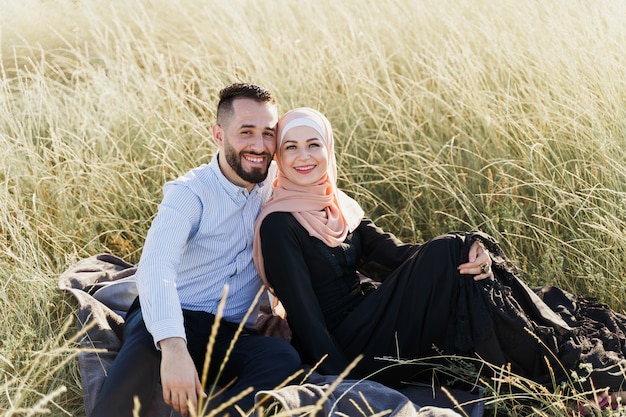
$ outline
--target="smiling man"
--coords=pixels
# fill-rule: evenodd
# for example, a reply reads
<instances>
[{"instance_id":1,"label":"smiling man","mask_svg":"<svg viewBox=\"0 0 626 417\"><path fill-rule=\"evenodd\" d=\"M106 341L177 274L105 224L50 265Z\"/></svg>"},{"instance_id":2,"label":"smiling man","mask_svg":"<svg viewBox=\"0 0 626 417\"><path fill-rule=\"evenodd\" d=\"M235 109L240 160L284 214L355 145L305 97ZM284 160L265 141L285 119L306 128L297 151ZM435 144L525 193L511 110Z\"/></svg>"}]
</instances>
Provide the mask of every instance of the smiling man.
<instances>
[{"instance_id":1,"label":"smiling man","mask_svg":"<svg viewBox=\"0 0 626 417\"><path fill-rule=\"evenodd\" d=\"M140 401L142 411L147 410L160 379L165 402L184 416L197 407L198 398L205 395L199 379L204 362L209 338L219 305L228 287L222 318L210 361L208 382L214 382L239 324L243 321L262 285L252 261L253 224L270 192L270 184L276 173L272 160L276 147L275 126L278 118L275 100L269 91L252 84L234 84L221 90L216 123L211 130L219 149L213 160L164 185L164 196L147 236L136 275L139 296L126 316L123 345L109 372L91 417L131 417L135 397ZM255 391L274 388L297 370L301 359L288 342L278 338L259 336L252 329L256 315L254 311L249 317L244 332L238 337L218 382L228 388L221 400L227 401L251 387L252 391L236 402L243 411L253 408ZM230 415L238 415L231 406Z\"/></svg>"},{"instance_id":2,"label":"smiling man","mask_svg":"<svg viewBox=\"0 0 626 417\"><path fill-rule=\"evenodd\" d=\"M258 102L251 99L238 99L230 102L230 106L223 105L218 108L217 123L213 127L213 134L215 139L222 151L218 156L220 168L225 177L238 186L244 187L251 191L254 186L266 179L270 165L276 146L275 129L267 123L276 123L277 117L277 110L275 105L267 102Z\"/></svg>"}]
</instances>

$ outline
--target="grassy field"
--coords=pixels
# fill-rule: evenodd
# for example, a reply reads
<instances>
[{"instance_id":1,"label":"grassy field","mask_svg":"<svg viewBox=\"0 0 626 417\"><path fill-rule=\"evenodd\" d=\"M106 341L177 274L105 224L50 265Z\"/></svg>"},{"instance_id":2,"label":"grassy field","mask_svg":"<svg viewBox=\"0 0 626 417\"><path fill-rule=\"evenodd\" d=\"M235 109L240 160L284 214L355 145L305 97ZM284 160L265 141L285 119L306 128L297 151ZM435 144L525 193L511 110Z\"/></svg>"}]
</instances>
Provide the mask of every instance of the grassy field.
<instances>
[{"instance_id":1,"label":"grassy field","mask_svg":"<svg viewBox=\"0 0 626 417\"><path fill-rule=\"evenodd\" d=\"M281 112L296 106L313 106L328 115L336 131L341 187L357 198L377 223L407 241L422 241L451 230L480 229L496 237L519 266L527 283L556 285L603 301L622 312L626 306L626 3L622 1L417 0L361 1L335 0L212 1L172 0L105 1L74 0L0 0L0 310L0 416L84 416L76 359L74 302L56 288L59 273L81 258L107 251L136 263L164 182L209 159L215 148L210 135L218 90L233 81L248 81L263 85L277 93ZM504 394L493 399L498 415L562 416L551 393L535 392L536 409L520 408L516 399Z\"/></svg>"}]
</instances>

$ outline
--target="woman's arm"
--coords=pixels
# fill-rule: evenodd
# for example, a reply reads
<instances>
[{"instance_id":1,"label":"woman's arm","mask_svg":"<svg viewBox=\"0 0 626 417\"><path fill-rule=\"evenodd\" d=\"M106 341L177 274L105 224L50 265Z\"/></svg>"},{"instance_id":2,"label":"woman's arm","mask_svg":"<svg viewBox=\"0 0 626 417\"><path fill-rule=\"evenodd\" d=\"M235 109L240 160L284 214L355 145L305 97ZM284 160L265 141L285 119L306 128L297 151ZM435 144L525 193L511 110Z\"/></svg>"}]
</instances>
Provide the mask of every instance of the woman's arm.
<instances>
[{"instance_id":1,"label":"woman's arm","mask_svg":"<svg viewBox=\"0 0 626 417\"><path fill-rule=\"evenodd\" d=\"M404 244L392 234L385 232L368 219L364 219L357 229L361 234L363 245L363 267L359 270L370 278L380 281L384 280L387 274L395 269L418 249L421 245ZM457 266L460 274L475 275L474 280L480 280L494 277L491 267L492 261L487 250L479 240L474 240L470 248L468 262ZM368 267L371 271L367 272Z\"/></svg>"},{"instance_id":2,"label":"woman's arm","mask_svg":"<svg viewBox=\"0 0 626 417\"><path fill-rule=\"evenodd\" d=\"M406 244L401 241L392 234L384 231L373 223L370 219L364 218L356 231L361 236L362 248L361 264L358 270L368 277L377 281L382 281L394 270L399 266L418 249L420 245L414 244Z\"/></svg>"},{"instance_id":3,"label":"woman's arm","mask_svg":"<svg viewBox=\"0 0 626 417\"><path fill-rule=\"evenodd\" d=\"M287 313L287 318L295 340L295 344L304 361L313 365L328 354L318 369L323 374L340 374L350 362L326 327L324 317L311 282L311 272L306 264L304 246L308 235L290 213L272 213L265 218L260 228L262 250L267 278L275 293L282 303Z\"/></svg>"}]
</instances>

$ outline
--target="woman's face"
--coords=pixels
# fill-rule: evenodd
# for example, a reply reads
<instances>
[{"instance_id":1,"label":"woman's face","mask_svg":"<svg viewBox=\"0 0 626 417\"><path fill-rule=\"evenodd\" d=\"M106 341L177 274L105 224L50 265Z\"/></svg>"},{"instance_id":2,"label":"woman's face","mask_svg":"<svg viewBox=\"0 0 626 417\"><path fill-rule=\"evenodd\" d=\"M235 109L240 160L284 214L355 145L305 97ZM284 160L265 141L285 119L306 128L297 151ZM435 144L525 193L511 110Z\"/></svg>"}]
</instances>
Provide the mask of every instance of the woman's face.
<instances>
[{"instance_id":1,"label":"woman's face","mask_svg":"<svg viewBox=\"0 0 626 417\"><path fill-rule=\"evenodd\" d=\"M280 165L285 177L297 185L303 186L317 184L327 171L328 165L328 150L326 144L317 131L309 126L299 126L290 129L286 132L281 143L277 154Z\"/></svg>"}]
</instances>

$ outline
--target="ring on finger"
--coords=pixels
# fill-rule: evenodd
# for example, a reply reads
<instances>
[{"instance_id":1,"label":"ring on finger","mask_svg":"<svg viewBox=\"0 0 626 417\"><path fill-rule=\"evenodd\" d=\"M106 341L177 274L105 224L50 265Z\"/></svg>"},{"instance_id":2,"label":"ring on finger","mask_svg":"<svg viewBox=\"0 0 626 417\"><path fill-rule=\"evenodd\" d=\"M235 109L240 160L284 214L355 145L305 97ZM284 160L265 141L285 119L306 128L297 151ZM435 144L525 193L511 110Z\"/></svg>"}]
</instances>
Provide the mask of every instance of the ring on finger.
<instances>
[{"instance_id":1,"label":"ring on finger","mask_svg":"<svg viewBox=\"0 0 626 417\"><path fill-rule=\"evenodd\" d=\"M488 273L490 269L490 267L488 263L485 263L481 265L480 268L483 274L484 273Z\"/></svg>"}]
</instances>

